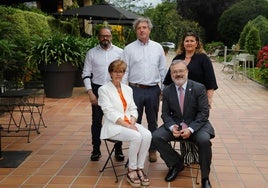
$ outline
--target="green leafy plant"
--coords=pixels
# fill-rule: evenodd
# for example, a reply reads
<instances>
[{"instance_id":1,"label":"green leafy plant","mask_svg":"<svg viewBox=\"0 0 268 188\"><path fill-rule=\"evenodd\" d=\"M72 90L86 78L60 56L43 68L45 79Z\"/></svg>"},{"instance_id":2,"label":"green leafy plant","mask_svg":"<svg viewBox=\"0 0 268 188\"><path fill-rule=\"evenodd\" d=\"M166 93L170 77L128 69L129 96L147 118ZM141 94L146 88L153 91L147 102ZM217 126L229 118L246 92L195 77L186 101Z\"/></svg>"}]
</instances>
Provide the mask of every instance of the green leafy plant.
<instances>
[{"instance_id":1,"label":"green leafy plant","mask_svg":"<svg viewBox=\"0 0 268 188\"><path fill-rule=\"evenodd\" d=\"M32 47L26 59L27 59L28 66L36 66L39 64L46 64L57 63L58 66L65 63L69 62L74 66L78 67L83 61L84 55L81 51L83 46L82 40L79 39L79 37L75 37L70 35L56 34L48 38L42 39L41 41L37 41Z\"/></svg>"}]
</instances>

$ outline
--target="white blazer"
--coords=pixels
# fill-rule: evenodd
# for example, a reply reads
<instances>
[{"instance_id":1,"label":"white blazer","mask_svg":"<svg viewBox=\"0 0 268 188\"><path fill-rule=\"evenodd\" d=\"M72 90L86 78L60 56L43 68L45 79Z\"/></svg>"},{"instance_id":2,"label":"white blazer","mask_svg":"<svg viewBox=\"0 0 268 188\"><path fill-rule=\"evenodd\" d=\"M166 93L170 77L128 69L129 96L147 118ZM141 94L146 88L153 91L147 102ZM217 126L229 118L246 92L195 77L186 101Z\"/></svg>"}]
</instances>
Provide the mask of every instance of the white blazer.
<instances>
[{"instance_id":1,"label":"white blazer","mask_svg":"<svg viewBox=\"0 0 268 188\"><path fill-rule=\"evenodd\" d=\"M119 94L116 88L112 82L110 81L99 88L98 92L99 96L98 101L99 106L102 108L104 115L100 138L105 139L110 138L120 133L122 128L122 126L115 123L119 118L120 118L124 119L124 115L126 115L129 119L130 121L130 116L134 116L136 119L138 115L137 108L134 101L132 88L131 88L127 85L121 83L121 89L125 100L127 104L126 110L124 113L124 110L122 102Z\"/></svg>"}]
</instances>

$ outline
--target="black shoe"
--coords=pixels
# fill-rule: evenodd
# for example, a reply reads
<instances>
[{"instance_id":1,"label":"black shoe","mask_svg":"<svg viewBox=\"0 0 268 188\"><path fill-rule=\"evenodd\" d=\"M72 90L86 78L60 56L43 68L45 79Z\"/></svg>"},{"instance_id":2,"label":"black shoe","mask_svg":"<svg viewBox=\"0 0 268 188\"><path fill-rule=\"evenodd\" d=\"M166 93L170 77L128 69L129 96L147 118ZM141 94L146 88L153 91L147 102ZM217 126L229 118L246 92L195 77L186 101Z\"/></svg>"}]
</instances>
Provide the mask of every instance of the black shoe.
<instances>
[{"instance_id":1,"label":"black shoe","mask_svg":"<svg viewBox=\"0 0 268 188\"><path fill-rule=\"evenodd\" d=\"M206 179L202 179L202 188L211 188L212 187L208 178L204 178Z\"/></svg>"},{"instance_id":2,"label":"black shoe","mask_svg":"<svg viewBox=\"0 0 268 188\"><path fill-rule=\"evenodd\" d=\"M179 172L180 172L184 169L184 165L180 165L182 166L174 166L170 168L168 173L165 178L165 181L170 182L176 179L177 176Z\"/></svg>"},{"instance_id":3,"label":"black shoe","mask_svg":"<svg viewBox=\"0 0 268 188\"><path fill-rule=\"evenodd\" d=\"M91 161L99 161L99 160L101 156L101 152L98 150L93 150L93 152L91 154Z\"/></svg>"},{"instance_id":4,"label":"black shoe","mask_svg":"<svg viewBox=\"0 0 268 188\"><path fill-rule=\"evenodd\" d=\"M120 162L120 161L124 161L125 156L124 156L121 148L119 149L115 149L115 159Z\"/></svg>"}]
</instances>

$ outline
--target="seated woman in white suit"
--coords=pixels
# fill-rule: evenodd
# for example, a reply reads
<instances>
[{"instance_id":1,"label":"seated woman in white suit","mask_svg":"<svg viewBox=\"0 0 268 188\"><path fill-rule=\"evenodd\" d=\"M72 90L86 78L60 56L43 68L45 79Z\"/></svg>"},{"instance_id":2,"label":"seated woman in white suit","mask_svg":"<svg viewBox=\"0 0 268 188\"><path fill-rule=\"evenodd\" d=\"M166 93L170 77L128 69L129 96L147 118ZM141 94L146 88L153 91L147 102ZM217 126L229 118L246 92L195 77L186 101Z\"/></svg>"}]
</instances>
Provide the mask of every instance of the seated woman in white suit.
<instances>
[{"instance_id":1,"label":"seated woman in white suit","mask_svg":"<svg viewBox=\"0 0 268 188\"><path fill-rule=\"evenodd\" d=\"M115 60L109 65L108 70L111 77L111 81L104 85L100 87L98 92L99 94L98 104L100 105L103 111L104 115L104 120L100 138L103 139L112 139L121 141L125 141L129 142L129 167L127 176L127 180L131 186L135 187L146 186L150 184L149 180L143 171L145 161L151 142L151 132L141 124L137 124L136 121L138 115L137 108L134 102L132 89L127 85L121 83L123 77L127 66L125 62L121 60Z\"/></svg>"}]
</instances>

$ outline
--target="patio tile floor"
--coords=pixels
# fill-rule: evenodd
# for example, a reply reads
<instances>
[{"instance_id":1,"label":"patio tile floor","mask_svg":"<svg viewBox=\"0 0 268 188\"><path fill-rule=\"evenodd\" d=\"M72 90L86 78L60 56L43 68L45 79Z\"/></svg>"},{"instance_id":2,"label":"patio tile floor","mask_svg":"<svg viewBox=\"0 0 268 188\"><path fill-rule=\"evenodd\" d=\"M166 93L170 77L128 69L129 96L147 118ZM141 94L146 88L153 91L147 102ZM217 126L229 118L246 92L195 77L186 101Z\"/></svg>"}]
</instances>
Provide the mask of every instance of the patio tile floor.
<instances>
[{"instance_id":1,"label":"patio tile floor","mask_svg":"<svg viewBox=\"0 0 268 188\"><path fill-rule=\"evenodd\" d=\"M115 183L112 169L108 169L101 173L99 172L107 156L103 143L101 147L102 157L99 162L94 162L90 161L91 145L91 135L90 131L91 117L91 108L88 97L83 88L75 88L72 98L60 99L55 99L47 98L44 113L44 119L48 128L40 127L41 134L31 133L30 143L27 143L27 138L2 137L2 150L31 150L32 152L20 166L16 168L0 168L0 188L5 187L37 188L41 187L52 188L63 188L67 187L78 188L88 187L105 188L125 188L130 187L124 176L120 177L118 183ZM256 83L248 79L244 81L240 78L236 80L231 79L231 74L226 72L221 71L223 65L217 62L213 63L217 78L219 88L215 93L213 99L214 100L211 112L210 119L216 131L216 137L212 140L213 148L213 158L210 177L213 188L250 188L254 187L263 188L268 188L268 116L266 110L268 107L268 90ZM148 172L151 182L150 188L178 188L201 187L195 184L195 180L186 176L196 171L191 172L186 168L177 178L174 182L168 183L163 180L167 172L167 168L158 155L158 161L155 163L146 162L146 166L145 171ZM0 117L2 121L6 117ZM127 156L127 150L123 152ZM159 126L161 123L161 119L159 119ZM123 166L121 171L124 171Z\"/></svg>"}]
</instances>

